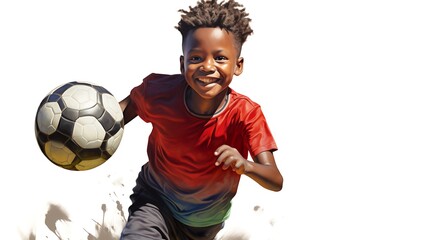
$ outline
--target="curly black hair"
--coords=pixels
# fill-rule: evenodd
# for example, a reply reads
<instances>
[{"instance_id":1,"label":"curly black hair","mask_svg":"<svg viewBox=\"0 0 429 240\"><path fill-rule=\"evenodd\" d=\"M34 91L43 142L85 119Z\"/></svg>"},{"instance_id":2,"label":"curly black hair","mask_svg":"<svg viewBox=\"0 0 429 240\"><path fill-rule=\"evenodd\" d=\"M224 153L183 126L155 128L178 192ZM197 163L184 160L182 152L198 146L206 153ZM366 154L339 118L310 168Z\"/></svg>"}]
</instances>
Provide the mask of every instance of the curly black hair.
<instances>
[{"instance_id":1,"label":"curly black hair","mask_svg":"<svg viewBox=\"0 0 429 240\"><path fill-rule=\"evenodd\" d=\"M179 30L184 40L189 32L195 29L203 27L218 27L232 33L237 44L238 49L240 50L247 37L253 33L253 31L249 24L251 20L248 16L248 14L242 4L237 3L233 0L225 1L218 3L217 0L200 0L195 7L189 6L189 11L181 9L178 11L182 13L181 19L175 28Z\"/></svg>"}]
</instances>

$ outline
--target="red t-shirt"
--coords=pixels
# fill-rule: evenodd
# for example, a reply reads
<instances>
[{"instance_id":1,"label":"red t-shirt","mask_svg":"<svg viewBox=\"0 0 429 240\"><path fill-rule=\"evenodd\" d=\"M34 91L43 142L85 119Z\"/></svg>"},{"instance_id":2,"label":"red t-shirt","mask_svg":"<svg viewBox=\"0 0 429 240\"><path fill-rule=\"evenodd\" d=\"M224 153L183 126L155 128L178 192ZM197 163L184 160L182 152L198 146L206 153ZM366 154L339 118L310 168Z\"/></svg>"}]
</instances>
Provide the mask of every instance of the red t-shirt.
<instances>
[{"instance_id":1,"label":"red t-shirt","mask_svg":"<svg viewBox=\"0 0 429 240\"><path fill-rule=\"evenodd\" d=\"M153 188L159 192L173 213L175 218L185 224L196 227L209 226L223 222L229 215L232 199L236 193L239 182L240 176L229 169L225 171L220 167L215 166L216 157L213 152L223 144L236 148L245 159L249 152L252 157L264 151L274 151L278 149L259 105L248 98L230 89L226 107L216 115L208 117L198 116L189 111L185 103L185 91L188 86L182 75L173 75L151 74L143 80L143 83L132 90L130 96L138 115L146 122L150 122L153 128L148 140L147 152L149 161L139 174L140 178Z\"/></svg>"}]
</instances>

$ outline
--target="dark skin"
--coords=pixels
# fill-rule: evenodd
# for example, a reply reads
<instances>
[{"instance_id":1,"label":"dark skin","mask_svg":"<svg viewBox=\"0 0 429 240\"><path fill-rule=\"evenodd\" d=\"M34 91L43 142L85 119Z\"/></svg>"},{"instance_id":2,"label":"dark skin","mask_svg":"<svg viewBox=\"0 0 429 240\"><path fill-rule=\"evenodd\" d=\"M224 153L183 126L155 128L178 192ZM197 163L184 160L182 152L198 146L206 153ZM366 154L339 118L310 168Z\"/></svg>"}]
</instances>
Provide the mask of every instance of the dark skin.
<instances>
[{"instance_id":1,"label":"dark skin","mask_svg":"<svg viewBox=\"0 0 429 240\"><path fill-rule=\"evenodd\" d=\"M239 55L239 50L232 34L224 29L216 28L199 28L189 33L184 39L183 45L183 56L180 57L180 69L187 82L191 89L186 96L186 103L190 111L196 114L203 115L208 115L213 114L223 106L227 93L228 86L232 81L234 75L237 76L242 73L244 60ZM281 191L283 183L283 178L276 164L274 156L271 151L265 151L260 153L254 157L253 161L246 160L234 147L223 145L217 148L213 154L218 157L214 165L221 168L226 171L231 170L237 173L246 175L265 188L274 191ZM125 123L127 123L136 117L136 111L133 109L129 96L120 102L124 115Z\"/></svg>"}]
</instances>

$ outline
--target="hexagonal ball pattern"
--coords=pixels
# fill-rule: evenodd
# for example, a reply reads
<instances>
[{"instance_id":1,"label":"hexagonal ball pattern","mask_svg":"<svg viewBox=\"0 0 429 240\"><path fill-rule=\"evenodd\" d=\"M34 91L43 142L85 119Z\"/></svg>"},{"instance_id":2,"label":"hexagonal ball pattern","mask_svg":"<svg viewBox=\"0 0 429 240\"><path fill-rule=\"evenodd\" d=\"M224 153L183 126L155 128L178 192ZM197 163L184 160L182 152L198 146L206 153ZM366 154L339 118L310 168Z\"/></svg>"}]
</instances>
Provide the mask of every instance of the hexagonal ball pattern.
<instances>
[{"instance_id":1,"label":"hexagonal ball pattern","mask_svg":"<svg viewBox=\"0 0 429 240\"><path fill-rule=\"evenodd\" d=\"M124 121L122 111L118 102L112 94L103 87L87 82L69 82L52 89L41 102L37 110L35 122L35 132L38 145L45 156L54 164L65 169L72 170L86 170L94 168L102 164L114 154L120 144L124 130Z\"/></svg>"},{"instance_id":2,"label":"hexagonal ball pattern","mask_svg":"<svg viewBox=\"0 0 429 240\"><path fill-rule=\"evenodd\" d=\"M110 113L110 114L117 122L121 121L122 118L123 120L123 113L121 108L117 100L110 94L105 94L107 93L103 94L102 93L102 98L103 106L105 107L106 111Z\"/></svg>"},{"instance_id":3,"label":"hexagonal ball pattern","mask_svg":"<svg viewBox=\"0 0 429 240\"><path fill-rule=\"evenodd\" d=\"M83 85L74 85L66 90L62 95L62 99L63 99L67 107L79 110L85 109L89 108L93 106L97 103L98 92L93 88L89 86Z\"/></svg>"},{"instance_id":4,"label":"hexagonal ball pattern","mask_svg":"<svg viewBox=\"0 0 429 240\"><path fill-rule=\"evenodd\" d=\"M72 163L75 158L76 155L68 148L63 144L59 142L53 141L49 141L45 146L45 150L47 155L50 160L59 165L68 165Z\"/></svg>"},{"instance_id":5,"label":"hexagonal ball pattern","mask_svg":"<svg viewBox=\"0 0 429 240\"><path fill-rule=\"evenodd\" d=\"M73 131L72 135L72 139L81 147L85 149L95 148L99 148L103 142L105 137L106 133L99 121L95 118L91 116L84 116L86 117L81 117L76 120Z\"/></svg>"},{"instance_id":6,"label":"hexagonal ball pattern","mask_svg":"<svg viewBox=\"0 0 429 240\"><path fill-rule=\"evenodd\" d=\"M37 114L37 123L40 130L42 132L49 135L55 132L58 126L61 116L61 110L57 102L49 102L45 104L39 109L39 110Z\"/></svg>"},{"instance_id":7,"label":"hexagonal ball pattern","mask_svg":"<svg viewBox=\"0 0 429 240\"><path fill-rule=\"evenodd\" d=\"M106 146L106 151L111 155L113 155L117 148L118 148L122 138L124 129L123 131L122 127L118 132L108 139Z\"/></svg>"}]
</instances>

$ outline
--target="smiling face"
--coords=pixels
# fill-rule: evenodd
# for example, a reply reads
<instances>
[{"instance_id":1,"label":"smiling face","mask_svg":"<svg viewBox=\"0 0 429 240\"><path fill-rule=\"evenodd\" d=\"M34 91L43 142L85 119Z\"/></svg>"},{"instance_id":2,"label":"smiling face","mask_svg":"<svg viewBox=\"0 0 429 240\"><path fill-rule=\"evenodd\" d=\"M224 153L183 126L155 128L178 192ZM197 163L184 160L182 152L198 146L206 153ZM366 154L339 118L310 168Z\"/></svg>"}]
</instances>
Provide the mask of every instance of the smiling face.
<instances>
[{"instance_id":1,"label":"smiling face","mask_svg":"<svg viewBox=\"0 0 429 240\"><path fill-rule=\"evenodd\" d=\"M214 105L219 103L224 99L228 86L231 82L234 75L240 75L243 68L243 59L239 56L239 52L232 34L219 28L199 28L188 33L183 42L183 55L180 59L180 63L181 71L191 89L191 93L192 104L195 105L199 102L209 102Z\"/></svg>"}]
</instances>

